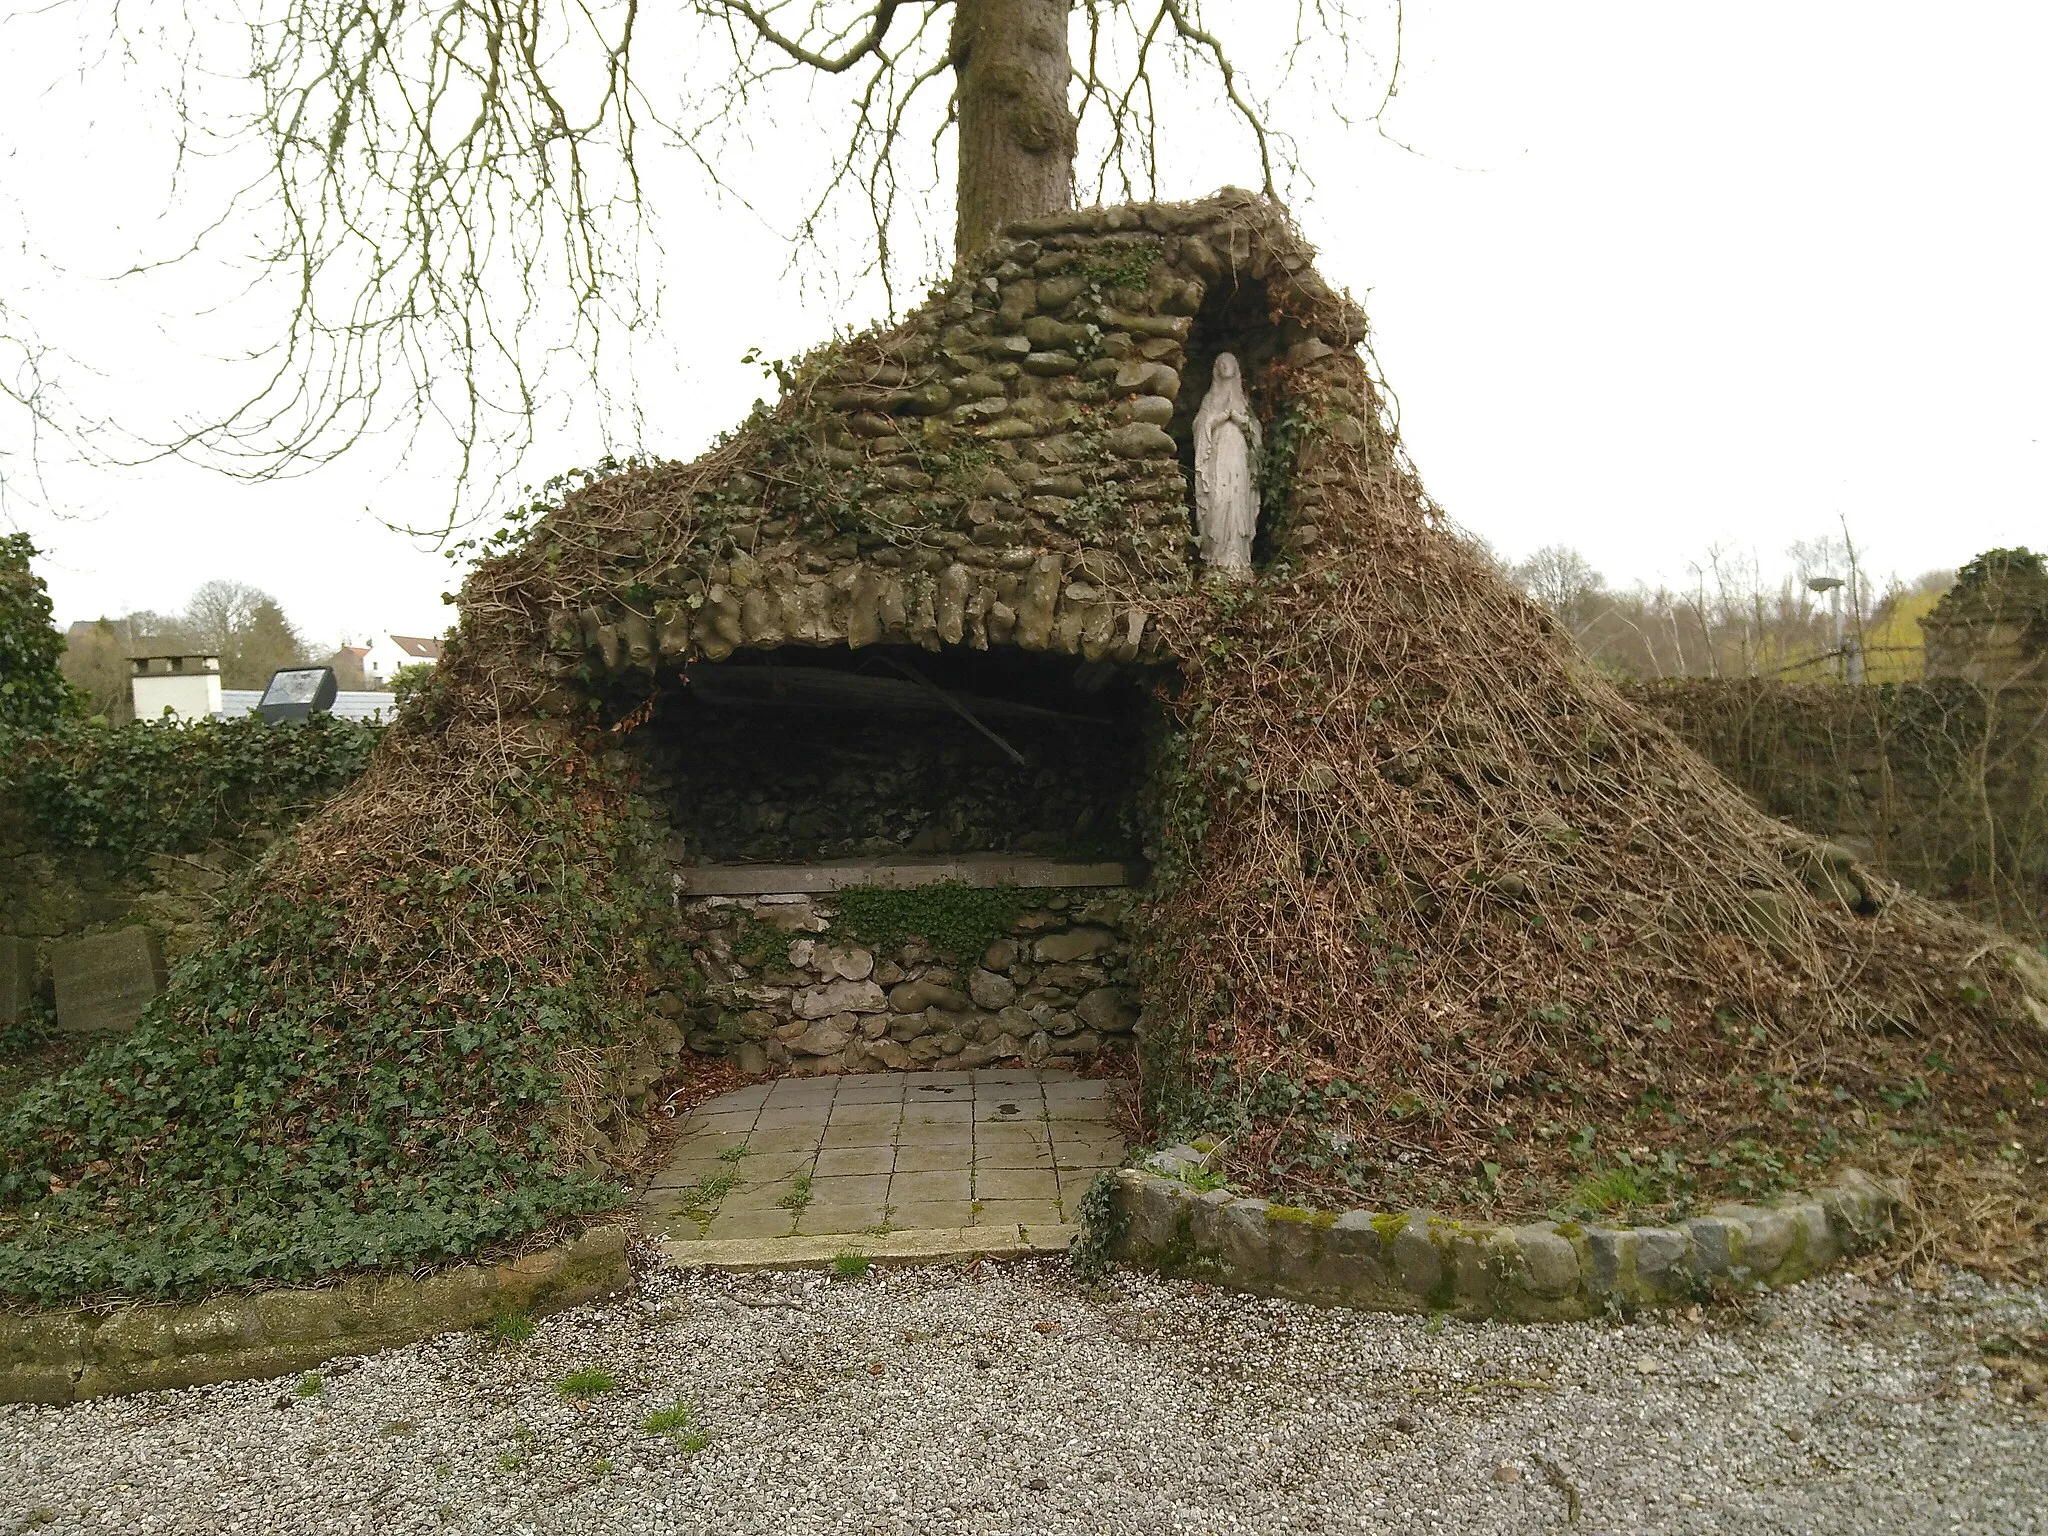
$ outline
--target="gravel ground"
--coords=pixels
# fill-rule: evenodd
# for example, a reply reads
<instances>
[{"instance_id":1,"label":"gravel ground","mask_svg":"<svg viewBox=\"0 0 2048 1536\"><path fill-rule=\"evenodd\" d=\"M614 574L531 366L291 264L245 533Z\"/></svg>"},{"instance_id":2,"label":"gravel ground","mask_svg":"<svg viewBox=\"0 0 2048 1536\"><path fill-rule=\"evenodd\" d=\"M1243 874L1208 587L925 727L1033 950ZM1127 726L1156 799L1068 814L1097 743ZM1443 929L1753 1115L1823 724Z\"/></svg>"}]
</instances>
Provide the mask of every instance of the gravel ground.
<instances>
[{"instance_id":1,"label":"gravel ground","mask_svg":"<svg viewBox=\"0 0 2048 1536\"><path fill-rule=\"evenodd\" d=\"M821 1275L647 1276L638 1298L546 1319L522 1346L461 1335L326 1368L318 1380L238 1384L56 1409L0 1408L0 1531L467 1532L1396 1532L1597 1532L2048 1532L2048 1419L1991 1375L1975 1340L2048 1324L2048 1296L1961 1280L1934 1297L1830 1278L1736 1309L1626 1324L1484 1325L1315 1310L1121 1274L1090 1292L1049 1262L829 1279ZM587 1367L609 1371L618 1385L581 1403L562 1396L561 1379ZM697 1430L645 1431L650 1412L689 1404Z\"/></svg>"}]
</instances>

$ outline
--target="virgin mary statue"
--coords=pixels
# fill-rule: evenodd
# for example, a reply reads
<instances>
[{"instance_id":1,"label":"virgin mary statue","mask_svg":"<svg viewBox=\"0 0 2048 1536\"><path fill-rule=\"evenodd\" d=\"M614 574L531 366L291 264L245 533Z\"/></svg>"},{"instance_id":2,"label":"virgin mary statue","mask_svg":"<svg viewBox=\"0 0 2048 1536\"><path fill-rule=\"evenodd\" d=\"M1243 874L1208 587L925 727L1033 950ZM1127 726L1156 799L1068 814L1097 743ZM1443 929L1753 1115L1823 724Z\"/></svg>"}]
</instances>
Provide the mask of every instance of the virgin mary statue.
<instances>
[{"instance_id":1,"label":"virgin mary statue","mask_svg":"<svg viewBox=\"0 0 2048 1536\"><path fill-rule=\"evenodd\" d=\"M1236 575L1249 575L1259 507L1254 468L1261 441L1260 429L1245 392L1239 362L1233 354L1221 353L1215 361L1212 384L1198 411L1194 422L1196 511L1201 559L1210 569Z\"/></svg>"}]
</instances>

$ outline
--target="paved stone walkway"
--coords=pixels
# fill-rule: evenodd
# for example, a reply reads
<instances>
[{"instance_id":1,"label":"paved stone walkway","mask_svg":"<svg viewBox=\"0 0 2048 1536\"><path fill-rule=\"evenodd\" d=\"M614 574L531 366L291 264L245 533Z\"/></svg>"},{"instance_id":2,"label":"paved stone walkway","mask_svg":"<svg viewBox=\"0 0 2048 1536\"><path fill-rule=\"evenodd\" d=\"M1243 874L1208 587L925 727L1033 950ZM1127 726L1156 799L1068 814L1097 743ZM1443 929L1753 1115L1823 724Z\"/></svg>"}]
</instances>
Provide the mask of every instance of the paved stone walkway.
<instances>
[{"instance_id":1,"label":"paved stone walkway","mask_svg":"<svg viewBox=\"0 0 2048 1536\"><path fill-rule=\"evenodd\" d=\"M991 1069L788 1079L735 1091L702 1104L685 1123L670 1164L653 1178L642 1198L642 1225L687 1264L694 1243L707 1261L716 1250L761 1255L764 1263L812 1246L801 1240L948 1233L992 1249L1045 1246L1043 1239L1071 1227L1079 1200L1100 1171L1122 1162L1124 1143L1109 1119L1109 1092L1120 1084L1061 1071Z\"/></svg>"}]
</instances>

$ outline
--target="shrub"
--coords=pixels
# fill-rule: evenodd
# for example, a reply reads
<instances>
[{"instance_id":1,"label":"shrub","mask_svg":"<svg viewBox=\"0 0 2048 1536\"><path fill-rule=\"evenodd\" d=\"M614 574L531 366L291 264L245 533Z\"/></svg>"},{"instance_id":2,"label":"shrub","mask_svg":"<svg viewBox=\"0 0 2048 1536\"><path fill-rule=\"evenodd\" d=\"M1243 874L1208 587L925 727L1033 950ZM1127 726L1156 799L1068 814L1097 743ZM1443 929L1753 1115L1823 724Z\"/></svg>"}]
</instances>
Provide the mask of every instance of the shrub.
<instances>
[{"instance_id":1,"label":"shrub","mask_svg":"<svg viewBox=\"0 0 2048 1536\"><path fill-rule=\"evenodd\" d=\"M83 701L58 668L65 641L52 625L51 607L44 582L32 571L33 543L25 533L0 536L0 729L41 730L79 712Z\"/></svg>"}]
</instances>

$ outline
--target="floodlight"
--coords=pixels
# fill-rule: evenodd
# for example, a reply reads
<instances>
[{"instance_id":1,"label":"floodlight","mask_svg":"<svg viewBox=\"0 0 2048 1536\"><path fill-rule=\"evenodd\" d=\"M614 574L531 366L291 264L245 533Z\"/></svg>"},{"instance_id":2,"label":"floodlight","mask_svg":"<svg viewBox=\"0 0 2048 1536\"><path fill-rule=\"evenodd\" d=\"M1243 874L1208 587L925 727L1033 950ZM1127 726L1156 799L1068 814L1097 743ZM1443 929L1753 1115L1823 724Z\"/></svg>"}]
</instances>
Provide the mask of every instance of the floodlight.
<instances>
[{"instance_id":1,"label":"floodlight","mask_svg":"<svg viewBox=\"0 0 2048 1536\"><path fill-rule=\"evenodd\" d=\"M269 724L306 719L315 713L328 711L336 699L338 688L333 668L323 666L280 670L273 673L258 705L260 716Z\"/></svg>"},{"instance_id":2,"label":"floodlight","mask_svg":"<svg viewBox=\"0 0 2048 1536\"><path fill-rule=\"evenodd\" d=\"M1842 578L1827 576L1809 578L1806 583L1808 589L1817 593L1829 592L1842 587L1846 584Z\"/></svg>"}]
</instances>

